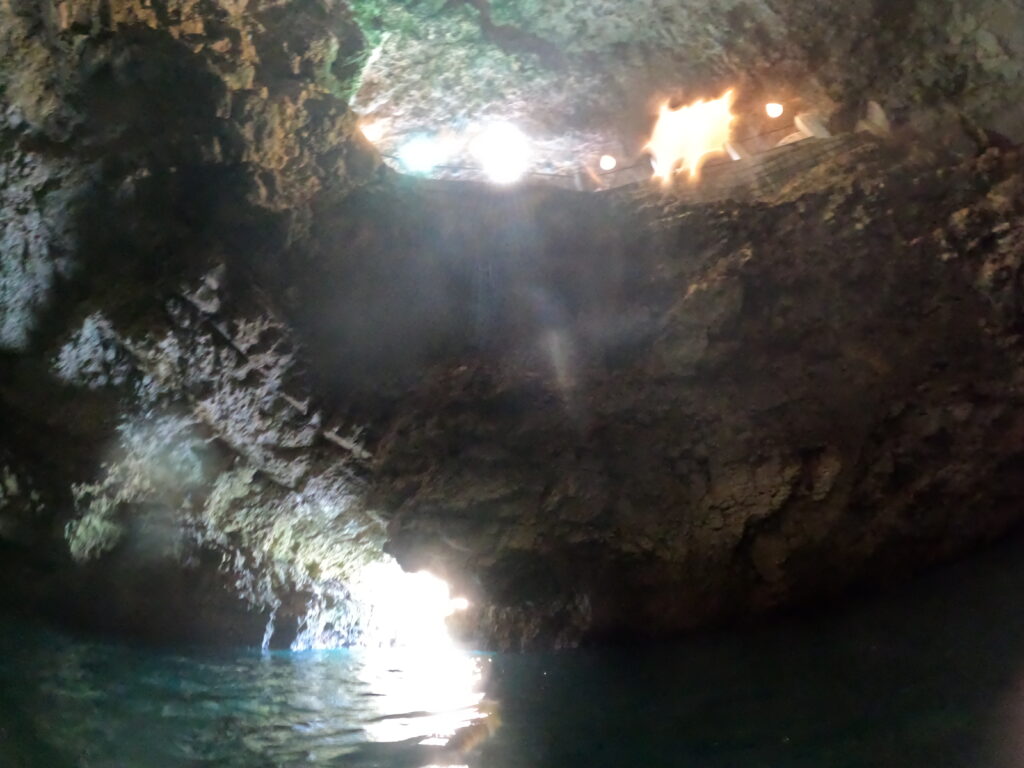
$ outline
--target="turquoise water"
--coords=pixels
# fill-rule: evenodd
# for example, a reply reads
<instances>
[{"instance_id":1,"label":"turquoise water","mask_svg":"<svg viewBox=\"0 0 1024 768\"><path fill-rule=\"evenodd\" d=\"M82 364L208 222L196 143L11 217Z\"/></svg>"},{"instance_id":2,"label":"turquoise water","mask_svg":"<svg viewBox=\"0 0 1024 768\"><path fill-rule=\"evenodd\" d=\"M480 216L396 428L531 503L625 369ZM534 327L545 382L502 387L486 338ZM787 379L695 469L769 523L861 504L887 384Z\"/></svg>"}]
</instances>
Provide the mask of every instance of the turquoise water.
<instances>
[{"instance_id":1,"label":"turquoise water","mask_svg":"<svg viewBox=\"0 0 1024 768\"><path fill-rule=\"evenodd\" d=\"M327 766L414 768L431 765L479 768L673 766L700 768L783 768L789 766L1024 766L1024 546L1019 543L927 577L883 599L864 599L813 619L787 620L759 630L708 635L678 644L652 648L523 655L425 654L345 651L271 654L157 651L71 637L20 622L0 622L0 765L4 768L135 768Z\"/></svg>"}]
</instances>

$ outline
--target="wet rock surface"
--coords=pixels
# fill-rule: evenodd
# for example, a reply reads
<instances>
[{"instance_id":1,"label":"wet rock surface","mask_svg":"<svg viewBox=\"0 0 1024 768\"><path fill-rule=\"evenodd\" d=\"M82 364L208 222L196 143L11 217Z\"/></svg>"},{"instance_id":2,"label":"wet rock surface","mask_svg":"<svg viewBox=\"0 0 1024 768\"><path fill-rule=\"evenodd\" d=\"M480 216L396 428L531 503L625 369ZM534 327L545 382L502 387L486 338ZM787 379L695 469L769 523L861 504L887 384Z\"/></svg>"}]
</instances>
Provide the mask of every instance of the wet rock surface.
<instances>
[{"instance_id":1,"label":"wet rock surface","mask_svg":"<svg viewBox=\"0 0 1024 768\"><path fill-rule=\"evenodd\" d=\"M1019 152L996 148L961 156L907 127L885 142L859 138L731 201L641 186L599 194L402 179L383 170L346 105L365 47L347 7L334 2L11 2L0 10L0 200L0 600L90 626L149 637L284 646L313 636L339 645L359 638L350 580L361 566L391 551L407 569L430 568L472 599L460 629L479 644L502 647L559 646L618 636L661 636L816 599L954 556L1009 529L1019 518L1024 427L1019 416L1022 178ZM547 34L494 3L489 34L512 46ZM525 37L499 31L515 21Z\"/></svg>"}]
</instances>

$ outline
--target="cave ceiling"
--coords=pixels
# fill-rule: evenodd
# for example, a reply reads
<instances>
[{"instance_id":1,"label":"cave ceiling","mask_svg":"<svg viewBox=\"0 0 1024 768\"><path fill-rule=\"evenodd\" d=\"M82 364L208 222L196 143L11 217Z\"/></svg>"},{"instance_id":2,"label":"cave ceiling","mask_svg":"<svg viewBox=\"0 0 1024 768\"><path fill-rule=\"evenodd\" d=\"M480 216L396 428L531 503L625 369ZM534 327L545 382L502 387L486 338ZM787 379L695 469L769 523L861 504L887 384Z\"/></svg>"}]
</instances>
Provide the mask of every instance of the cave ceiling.
<instances>
[{"instance_id":1,"label":"cave ceiling","mask_svg":"<svg viewBox=\"0 0 1024 768\"><path fill-rule=\"evenodd\" d=\"M357 0L351 6L369 42L353 103L383 155L400 170L402 145L428 135L449 142L445 162L431 172L435 176L480 176L479 165L460 142L495 120L517 125L531 140L530 170L538 180L546 175L571 176L583 168L594 168L602 154L612 154L628 165L638 162L658 105L668 99L688 101L737 89L738 139L754 139L791 124L795 113L817 112L834 131L853 128L870 100L880 103L891 117L950 141L959 115L1008 134L1019 133L1024 124L1020 100L1024 10L1010 0L885 3L856 0L839 4L809 0L723 0L709 3L698 0L417 0L413 2ZM775 123L763 113L766 102L783 103L787 114Z\"/></svg>"}]
</instances>

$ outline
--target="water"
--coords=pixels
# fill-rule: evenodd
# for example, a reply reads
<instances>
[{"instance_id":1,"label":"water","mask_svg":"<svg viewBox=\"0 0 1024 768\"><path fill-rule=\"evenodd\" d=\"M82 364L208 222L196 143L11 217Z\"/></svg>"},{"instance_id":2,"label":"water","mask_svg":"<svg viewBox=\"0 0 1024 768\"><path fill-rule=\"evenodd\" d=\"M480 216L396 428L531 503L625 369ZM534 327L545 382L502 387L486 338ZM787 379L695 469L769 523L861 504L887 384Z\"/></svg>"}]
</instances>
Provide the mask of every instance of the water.
<instances>
[{"instance_id":1,"label":"water","mask_svg":"<svg viewBox=\"0 0 1024 768\"><path fill-rule=\"evenodd\" d=\"M671 766L705 768L1024 766L1024 544L1017 543L968 563L932 575L884 599L865 599L826 615L747 632L716 634L657 648L508 656L433 652L426 654L345 651L268 654L153 651L70 637L15 621L0 622L0 765L4 768L253 768L318 765L358 768L419 768L426 765L495 768Z\"/></svg>"}]
</instances>

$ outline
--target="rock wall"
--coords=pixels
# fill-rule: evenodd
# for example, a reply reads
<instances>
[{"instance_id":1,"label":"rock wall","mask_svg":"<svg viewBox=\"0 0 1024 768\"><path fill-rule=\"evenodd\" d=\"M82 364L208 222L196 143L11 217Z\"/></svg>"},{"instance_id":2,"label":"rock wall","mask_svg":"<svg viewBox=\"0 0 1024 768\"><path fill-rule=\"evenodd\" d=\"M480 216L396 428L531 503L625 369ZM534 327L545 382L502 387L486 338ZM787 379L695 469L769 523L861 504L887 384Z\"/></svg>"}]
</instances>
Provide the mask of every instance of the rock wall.
<instances>
[{"instance_id":1,"label":"rock wall","mask_svg":"<svg viewBox=\"0 0 1024 768\"><path fill-rule=\"evenodd\" d=\"M352 574L387 550L411 570L427 566L472 598L461 629L478 643L498 647L556 646L615 636L661 636L815 599L953 556L1004 532L1019 519L1024 428L1019 417L1022 181L1018 151L991 147L979 157L953 155L925 131L898 131L889 141L844 140L807 165L797 145L791 170L744 200L710 202L642 186L604 195L419 181L383 172L345 103L366 50L347 8L329 0L6 1L0 8L0 197L0 599L90 626L155 638L286 645L302 637L341 645L360 636L359 610L350 593ZM728 16L747 36L707 29L689 36L737 71L756 53L786 73L756 19L768 13L805 66L820 65L815 91L836 104L879 80L855 74L832 52L861 39L888 73L895 53L856 25L827 24L810 36L811 4L789 4L786 11L762 6ZM548 38L522 6L476 4L439 11L471 14L501 51ZM914 42L893 94L931 75ZM929 18L915 5L901 26L884 27L893 46ZM561 45L568 65L592 55L582 43ZM843 12L874 24L858 3ZM948 75L957 56L933 65Z\"/></svg>"},{"instance_id":2,"label":"rock wall","mask_svg":"<svg viewBox=\"0 0 1024 768\"><path fill-rule=\"evenodd\" d=\"M1022 182L1019 155L992 151L977 161L920 164L892 146L865 145L855 152L830 158L814 177L766 202L688 205L644 193L615 194L581 207L555 198L537 204L528 216L544 246L491 250L490 335L481 348L425 369L376 443L376 489L392 516L389 547L400 560L444 574L476 599L467 626L479 641L502 647L570 644L589 637L658 636L831 595L856 583L880 583L999 535L1018 521L1024 427L1019 417Z\"/></svg>"},{"instance_id":3,"label":"rock wall","mask_svg":"<svg viewBox=\"0 0 1024 768\"><path fill-rule=\"evenodd\" d=\"M362 36L342 3L304 2L11 1L0 8L0 75L4 92L0 125L0 233L0 372L6 465L14 489L37 488L31 503L0 502L6 602L50 610L80 623L167 640L184 639L285 644L316 614L345 642L355 630L344 618L348 576L363 560L379 558L384 529L359 503L364 461L352 425L337 423L310 395L300 350L274 297L255 284L253 274L271 273L308 239L316 204L341 198L376 175L377 155L354 134L355 117L342 97L352 81L351 60L362 49Z\"/></svg>"}]
</instances>

